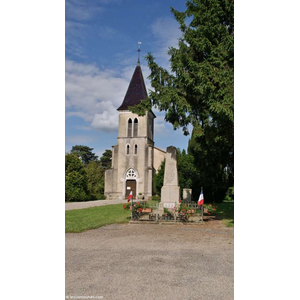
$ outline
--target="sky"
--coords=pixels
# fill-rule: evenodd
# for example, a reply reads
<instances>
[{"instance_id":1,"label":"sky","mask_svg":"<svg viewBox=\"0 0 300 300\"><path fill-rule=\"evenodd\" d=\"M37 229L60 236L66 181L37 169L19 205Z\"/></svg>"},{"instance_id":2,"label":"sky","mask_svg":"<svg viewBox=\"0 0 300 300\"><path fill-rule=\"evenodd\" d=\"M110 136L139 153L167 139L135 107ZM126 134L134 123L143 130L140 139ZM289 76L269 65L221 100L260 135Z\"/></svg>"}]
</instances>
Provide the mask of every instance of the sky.
<instances>
[{"instance_id":1,"label":"sky","mask_svg":"<svg viewBox=\"0 0 300 300\"><path fill-rule=\"evenodd\" d=\"M65 126L65 151L69 152L74 145L85 145L93 148L96 155L101 156L104 151L117 143L118 127L118 114L117 109L122 103L137 62L137 56L138 42L141 41L141 66L147 89L151 89L151 84L147 78L150 73L144 56L149 52L153 54L158 64L169 69L169 57L167 53L169 47L177 47L178 39L181 35L178 24L169 10L171 6L180 11L185 11L185 0L155 0L151 1L139 0L66 0L65 7L65 80L66 107ZM186 150L190 136L184 136L181 129L174 131L172 125L164 121L164 112L153 109L156 116L154 127L154 138L155 146L164 150L171 145Z\"/></svg>"}]
</instances>

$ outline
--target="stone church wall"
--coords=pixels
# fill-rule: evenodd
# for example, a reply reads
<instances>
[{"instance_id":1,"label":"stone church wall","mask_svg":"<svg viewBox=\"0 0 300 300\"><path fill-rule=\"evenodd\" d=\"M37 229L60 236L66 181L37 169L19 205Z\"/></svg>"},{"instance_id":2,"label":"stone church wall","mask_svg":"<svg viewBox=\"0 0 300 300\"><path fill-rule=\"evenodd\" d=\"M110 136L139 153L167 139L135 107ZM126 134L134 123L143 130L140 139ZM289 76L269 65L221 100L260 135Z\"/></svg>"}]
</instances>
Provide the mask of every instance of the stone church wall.
<instances>
[{"instance_id":1,"label":"stone church wall","mask_svg":"<svg viewBox=\"0 0 300 300\"><path fill-rule=\"evenodd\" d=\"M154 148L154 156L153 167L155 172L157 173L162 162L164 161L166 152L156 147L152 147Z\"/></svg>"}]
</instances>

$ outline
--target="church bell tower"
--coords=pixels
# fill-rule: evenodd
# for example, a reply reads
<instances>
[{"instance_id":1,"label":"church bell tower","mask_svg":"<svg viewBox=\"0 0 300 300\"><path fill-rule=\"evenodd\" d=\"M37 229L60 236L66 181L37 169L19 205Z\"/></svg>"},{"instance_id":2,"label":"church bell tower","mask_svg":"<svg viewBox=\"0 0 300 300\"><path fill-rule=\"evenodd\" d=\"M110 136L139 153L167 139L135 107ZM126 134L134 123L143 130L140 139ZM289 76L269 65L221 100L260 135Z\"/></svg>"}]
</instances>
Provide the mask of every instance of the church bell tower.
<instances>
[{"instance_id":1,"label":"church bell tower","mask_svg":"<svg viewBox=\"0 0 300 300\"><path fill-rule=\"evenodd\" d=\"M152 111L148 112L143 116L139 116L129 111L129 106L134 106L138 104L143 100L147 98L147 93L139 58L136 66L126 94L122 103L118 109L119 115L119 127L118 132L117 145L112 147L112 164L110 169L106 170L105 175L105 194L108 199L126 199L131 191L133 192L133 198L137 199L138 195L144 196L146 200L152 198L153 186L153 174L154 138L153 134L154 128L154 118L156 117Z\"/></svg>"}]
</instances>

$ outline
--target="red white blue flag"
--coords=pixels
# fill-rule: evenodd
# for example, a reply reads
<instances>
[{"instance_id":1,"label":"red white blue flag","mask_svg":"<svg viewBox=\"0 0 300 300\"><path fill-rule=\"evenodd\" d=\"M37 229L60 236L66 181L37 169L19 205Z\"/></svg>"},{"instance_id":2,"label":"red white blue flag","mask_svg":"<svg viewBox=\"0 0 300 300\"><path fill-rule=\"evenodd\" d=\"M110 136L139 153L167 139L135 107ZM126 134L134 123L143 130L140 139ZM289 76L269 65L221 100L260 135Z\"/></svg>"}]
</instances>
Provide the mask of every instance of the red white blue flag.
<instances>
[{"instance_id":1,"label":"red white blue flag","mask_svg":"<svg viewBox=\"0 0 300 300\"><path fill-rule=\"evenodd\" d=\"M200 206L204 204L204 200L203 189L201 189L201 192L199 197L198 204Z\"/></svg>"},{"instance_id":2,"label":"red white blue flag","mask_svg":"<svg viewBox=\"0 0 300 300\"><path fill-rule=\"evenodd\" d=\"M132 191L132 189L128 197L128 201L126 202L130 202L130 201L133 196Z\"/></svg>"}]
</instances>

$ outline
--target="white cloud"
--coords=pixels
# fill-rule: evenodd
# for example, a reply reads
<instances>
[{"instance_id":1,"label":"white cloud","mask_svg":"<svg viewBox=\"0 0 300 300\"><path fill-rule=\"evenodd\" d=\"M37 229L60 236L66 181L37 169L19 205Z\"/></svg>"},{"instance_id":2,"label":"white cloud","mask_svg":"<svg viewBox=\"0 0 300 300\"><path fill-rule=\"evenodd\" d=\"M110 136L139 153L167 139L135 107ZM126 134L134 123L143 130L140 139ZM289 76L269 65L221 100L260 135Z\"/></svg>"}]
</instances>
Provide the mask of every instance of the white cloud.
<instances>
[{"instance_id":1,"label":"white cloud","mask_svg":"<svg viewBox=\"0 0 300 300\"><path fill-rule=\"evenodd\" d=\"M97 130L101 130L107 132L116 131L118 127L118 113L116 109L120 106L124 98L129 82L130 81L119 76L112 70L100 70L96 65L78 63L73 61L67 60L66 63L66 81L65 85L66 99L66 116L77 116L90 123L93 128ZM131 77L134 69L131 66Z\"/></svg>"},{"instance_id":2,"label":"white cloud","mask_svg":"<svg viewBox=\"0 0 300 300\"><path fill-rule=\"evenodd\" d=\"M108 132L116 131L118 128L118 112L117 112L115 107L113 106L111 102L103 102L99 104L99 108L101 105L102 109L102 112L100 113L95 114L93 121L91 125L93 128L102 130Z\"/></svg>"},{"instance_id":3,"label":"white cloud","mask_svg":"<svg viewBox=\"0 0 300 300\"><path fill-rule=\"evenodd\" d=\"M151 25L151 29L154 36L156 40L156 51L154 52L154 56L163 60L165 64L169 65L168 61L169 55L167 54L169 47L178 47L178 40L181 36L181 31L179 28L179 23L175 19L168 17L163 18L159 18Z\"/></svg>"},{"instance_id":4,"label":"white cloud","mask_svg":"<svg viewBox=\"0 0 300 300\"><path fill-rule=\"evenodd\" d=\"M164 118L165 118L164 113L160 112L158 112L154 110L156 115L156 117L154 127L154 135L157 136L165 136L169 135L171 130L172 130L171 125L166 122Z\"/></svg>"},{"instance_id":5,"label":"white cloud","mask_svg":"<svg viewBox=\"0 0 300 300\"><path fill-rule=\"evenodd\" d=\"M67 73L72 73L76 75L94 75L99 73L99 68L95 65L89 64L91 65L85 64L84 64L69 60L66 60L65 65L65 69Z\"/></svg>"},{"instance_id":6,"label":"white cloud","mask_svg":"<svg viewBox=\"0 0 300 300\"><path fill-rule=\"evenodd\" d=\"M65 43L66 51L74 55L81 57L85 57L85 54L86 50L84 46L84 43L87 36L87 25L76 21L70 21L66 20L65 25Z\"/></svg>"},{"instance_id":7,"label":"white cloud","mask_svg":"<svg viewBox=\"0 0 300 300\"><path fill-rule=\"evenodd\" d=\"M155 123L154 128L154 136L158 135L160 136L164 136L169 134L169 130L166 125L165 123Z\"/></svg>"}]
</instances>

